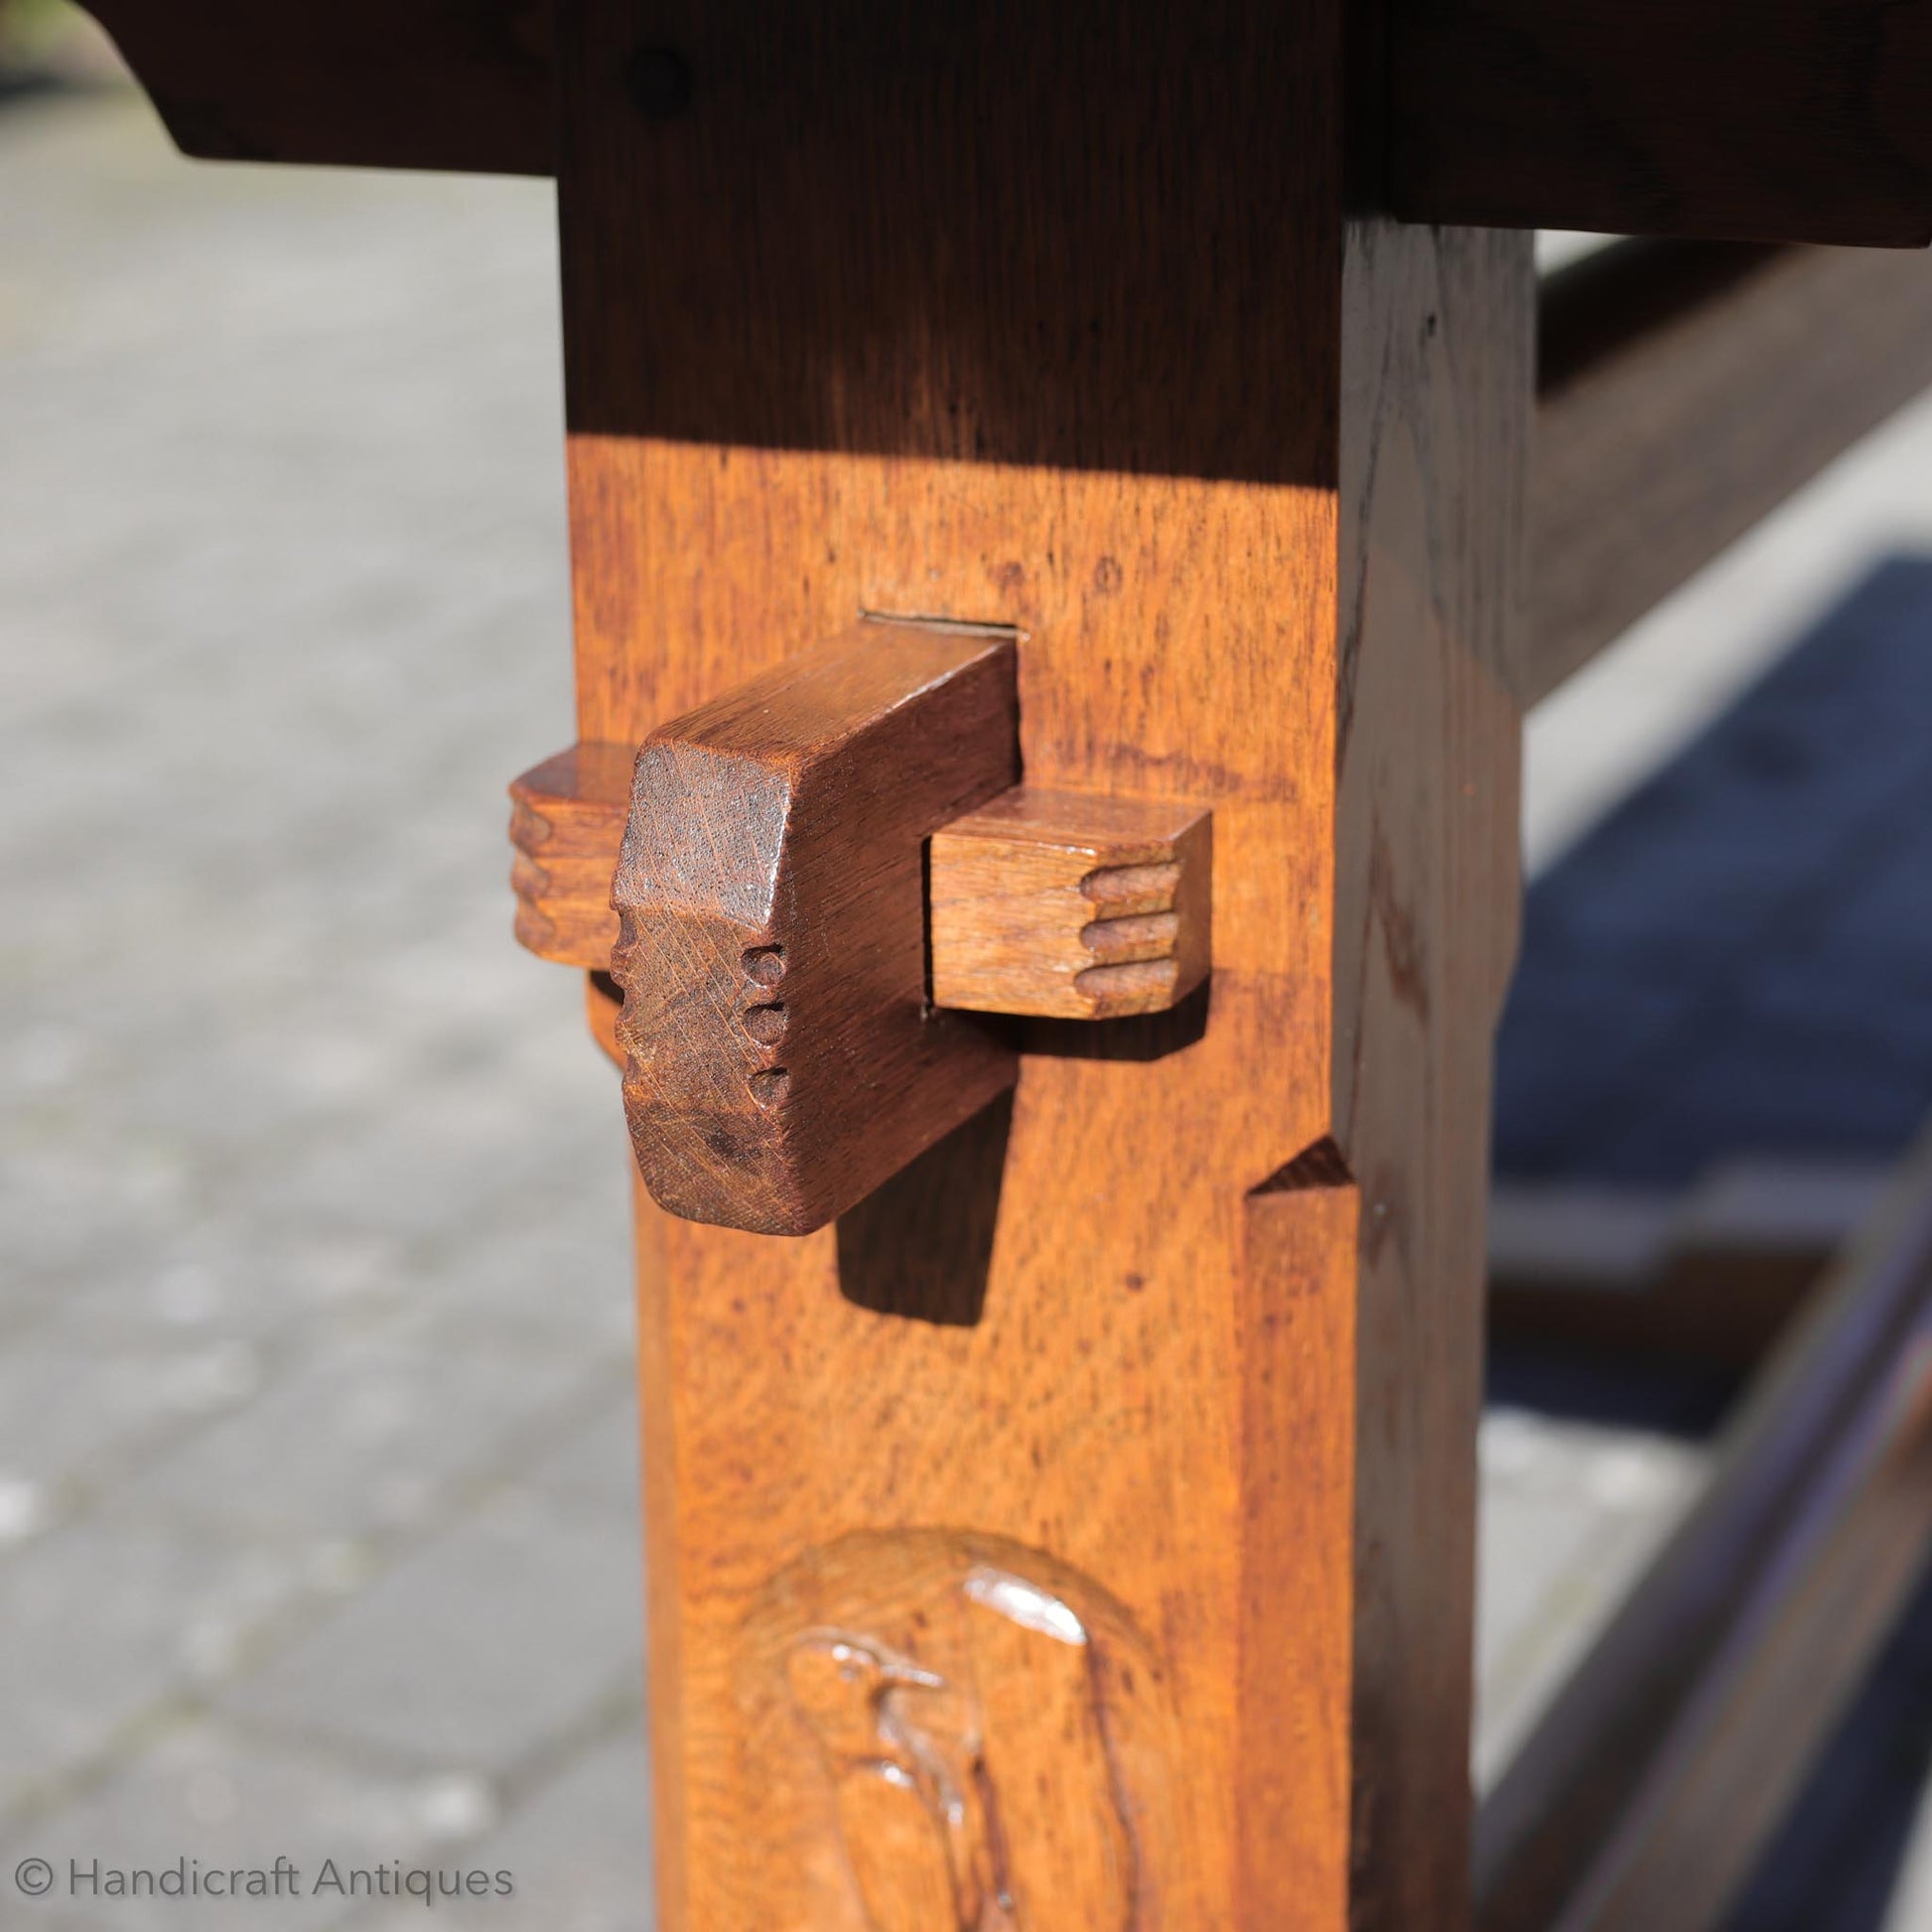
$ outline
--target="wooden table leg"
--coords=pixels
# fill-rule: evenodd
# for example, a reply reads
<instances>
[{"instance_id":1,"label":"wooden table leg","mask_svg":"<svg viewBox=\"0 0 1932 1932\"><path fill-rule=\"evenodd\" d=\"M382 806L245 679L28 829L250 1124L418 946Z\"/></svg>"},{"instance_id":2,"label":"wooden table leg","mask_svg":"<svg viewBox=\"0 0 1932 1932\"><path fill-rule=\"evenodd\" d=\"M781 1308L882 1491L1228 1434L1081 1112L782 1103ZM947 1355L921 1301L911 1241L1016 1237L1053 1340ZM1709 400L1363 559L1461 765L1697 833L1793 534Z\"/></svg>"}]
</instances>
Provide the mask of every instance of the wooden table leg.
<instances>
[{"instance_id":1,"label":"wooden table leg","mask_svg":"<svg viewBox=\"0 0 1932 1932\"><path fill-rule=\"evenodd\" d=\"M1466 1915L1473 1519L1490 1037L1518 918L1515 663L1533 290L1527 238L1343 217L1339 16L1242 1L918 9L885 0L564 0L557 15L581 739L623 743L869 612L1016 624L1027 781L1190 800L1214 811L1213 978L1202 997L1147 1020L1028 1023L1019 1086L831 1228L789 1240L693 1225L640 1202L639 1263L660 1911L664 1932L1453 1927Z\"/></svg>"}]
</instances>

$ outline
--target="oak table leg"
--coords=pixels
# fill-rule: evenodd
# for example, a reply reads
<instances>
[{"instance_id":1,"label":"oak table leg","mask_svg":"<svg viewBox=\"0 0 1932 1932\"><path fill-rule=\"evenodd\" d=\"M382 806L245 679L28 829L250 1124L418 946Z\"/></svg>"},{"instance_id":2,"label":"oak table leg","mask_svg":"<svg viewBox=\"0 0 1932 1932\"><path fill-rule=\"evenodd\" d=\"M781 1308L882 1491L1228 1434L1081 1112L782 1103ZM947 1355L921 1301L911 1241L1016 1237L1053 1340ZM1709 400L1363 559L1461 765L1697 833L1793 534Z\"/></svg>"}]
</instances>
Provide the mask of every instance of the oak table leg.
<instances>
[{"instance_id":1,"label":"oak table leg","mask_svg":"<svg viewBox=\"0 0 1932 1932\"><path fill-rule=\"evenodd\" d=\"M1527 237L1351 221L1342 212L1340 12L1230 0L919 8L882 0L562 0L557 21L580 739L625 744L867 612L1016 625L1026 782L1186 801L1214 812L1213 977L1182 1010L1138 1020L1025 1023L1019 1086L819 1234L770 1238L671 1219L640 1199L638 1247L660 1910L664 1932L1454 1927L1466 1918L1473 1522L1490 1039L1517 922L1517 614L1533 294Z\"/></svg>"}]
</instances>

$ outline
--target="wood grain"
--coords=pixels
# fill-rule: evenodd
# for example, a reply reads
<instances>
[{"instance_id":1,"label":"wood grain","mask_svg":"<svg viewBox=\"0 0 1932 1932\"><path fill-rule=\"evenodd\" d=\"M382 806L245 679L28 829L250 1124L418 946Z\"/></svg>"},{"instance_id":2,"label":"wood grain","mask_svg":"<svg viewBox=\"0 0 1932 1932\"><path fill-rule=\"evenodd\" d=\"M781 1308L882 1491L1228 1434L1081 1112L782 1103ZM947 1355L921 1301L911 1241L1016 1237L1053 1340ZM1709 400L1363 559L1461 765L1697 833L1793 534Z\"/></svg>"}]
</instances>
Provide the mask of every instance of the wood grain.
<instances>
[{"instance_id":1,"label":"wood grain","mask_svg":"<svg viewBox=\"0 0 1932 1932\"><path fill-rule=\"evenodd\" d=\"M1211 952L1211 815L1176 804L1087 796L1021 785L934 833L928 852L928 887L933 999L942 1006L974 1011L1104 1020L1167 1010L1191 994L1207 976Z\"/></svg>"},{"instance_id":2,"label":"wood grain","mask_svg":"<svg viewBox=\"0 0 1932 1932\"><path fill-rule=\"evenodd\" d=\"M649 734L636 758L627 826L611 896L621 927L611 973L625 997L617 1038L625 1055L624 1106L639 1170L658 1204L689 1219L768 1234L806 1235L850 1208L1014 1083L1014 1050L974 1019L933 1008L927 998L922 860L932 830L1010 786L1018 772L1014 642L1006 632L932 624L861 622L827 643L756 675Z\"/></svg>"},{"instance_id":3,"label":"wood grain","mask_svg":"<svg viewBox=\"0 0 1932 1932\"><path fill-rule=\"evenodd\" d=\"M1494 1027L1515 956L1520 914L1519 709L1523 657L1525 478L1531 404L1533 278L1527 236L1425 232L1377 221L1348 229L1339 492L1341 580L1330 1053L1331 1136L1361 1190L1353 1380L1335 1395L1354 1404L1351 1912L1356 1926L1463 1924L1466 1913L1474 1597L1475 1433L1480 1407L1490 1084Z\"/></svg>"},{"instance_id":4,"label":"wood grain","mask_svg":"<svg viewBox=\"0 0 1932 1932\"><path fill-rule=\"evenodd\" d=\"M1349 157L1374 200L1410 220L1918 246L1932 236L1932 144L1918 110L1932 57L1924 8L1799 0L1771 12L1750 0L1690 14L1656 0L1634 10L1602 0L1393 0L1387 29L1362 28L1353 97L1365 146L1386 143L1387 154ZM260 6L241 0L93 0L90 9L114 38L184 153L207 158L547 175L555 169L551 0L345 0ZM732 71L696 64L670 13L641 19L631 47L610 73L637 118L675 121ZM1121 241L1126 207L1101 194L1086 207L1032 207L1028 246L1063 245L1100 255ZM1167 406L1126 394L1114 428L1092 419L1084 436L1164 437ZM814 382L787 396L782 362L757 375L748 411L815 410ZM1020 379L1038 345L987 333L975 347ZM878 74L917 54L914 36L848 50ZM1080 23L1070 19L1050 55L1016 64L1016 73L1078 60ZM1135 85L1154 84L1159 57L1110 47L1098 58L1128 62ZM1221 423L1229 452L1247 442L1263 470L1259 425ZM1179 51L1199 69L1218 51L1204 32ZM883 256L874 271L896 285L908 269ZM1280 158L1259 172L1280 182Z\"/></svg>"},{"instance_id":5,"label":"wood grain","mask_svg":"<svg viewBox=\"0 0 1932 1932\"><path fill-rule=\"evenodd\" d=\"M549 0L86 0L154 102L171 136L185 154L202 158L547 175L555 169Z\"/></svg>"},{"instance_id":6,"label":"wood grain","mask_svg":"<svg viewBox=\"0 0 1932 1932\"><path fill-rule=\"evenodd\" d=\"M1932 259L1919 255L1813 249L1720 250L1629 243L1552 277L1543 294L1543 367L1536 421L1533 651L1525 698L1544 696L1833 460L1932 383Z\"/></svg>"},{"instance_id":7,"label":"wood grain","mask_svg":"<svg viewBox=\"0 0 1932 1932\"><path fill-rule=\"evenodd\" d=\"M1394 0L1390 12L1389 198L1401 219L1697 237L1919 247L1932 237L1932 124L1923 107L1932 72L1932 7L1867 0L1712 0L1690 7L1673 0Z\"/></svg>"},{"instance_id":8,"label":"wood grain","mask_svg":"<svg viewBox=\"0 0 1932 1932\"><path fill-rule=\"evenodd\" d=\"M1706 1494L1533 1733L1482 1809L1475 1862L1480 1925L1488 1932L1705 1927L1717 1922L1924 1567L1932 1514L1932 1136L1906 1163L1895 1190L1773 1356L1727 1435Z\"/></svg>"},{"instance_id":9,"label":"wood grain","mask_svg":"<svg viewBox=\"0 0 1932 1932\"><path fill-rule=\"evenodd\" d=\"M993 1228L976 1319L928 1319L856 1290L854 1256L935 1260L919 1196L868 1223L782 1243L642 1213L639 1256L661 1921L669 1932L863 1927L870 1917L823 1747L766 1747L776 1690L746 1692L757 1613L778 1581L868 1538L997 1539L1018 1577L1115 1606L1172 1705L1174 1737L1130 1787L1160 1792L1159 1824L1131 1822L1150 1928L1301 1926L1453 1928L1464 1916L1472 1549L1488 1037L1515 924L1515 664L1533 291L1526 242L1344 220L1341 10L996 3L967 13L873 3L823 10L709 0L665 10L575 0L560 15L567 352L581 736L624 741L867 610L1009 622L1022 630L1021 735L1030 784L1179 801L1214 813L1215 971L1204 1032L1148 1049L1159 1016L1084 1027L1107 1050L1028 1054L999 1163L934 1149ZM1071 1874L1101 1870L1108 1815L1081 1801L1081 1710L1017 1637L987 1687L1032 1773L1027 1859ZM1253 1239L1248 1194L1328 1136L1360 1193L1358 1220L1311 1194L1307 1240ZM688 114L647 126L626 108L615 69L644 34L681 51L696 80ZM1295 1373L1251 1390L1243 1340L1304 1297L1324 1314L1282 1336ZM1118 1880L1069 1877L1029 1928L1108 1923ZM1241 1822L1260 1790L1307 1824L1271 1843ZM883 1661L908 1609L839 1624ZM1276 1476L1332 1452L1313 1498ZM1337 1300L1355 1311L1350 1349L1326 1339Z\"/></svg>"},{"instance_id":10,"label":"wood grain","mask_svg":"<svg viewBox=\"0 0 1932 1932\"><path fill-rule=\"evenodd\" d=\"M1243 1263L1249 1282L1278 1289L1242 1297L1237 1337L1243 1539L1236 1697L1290 1726L1300 1750L1262 1756L1240 1798L1235 1855L1242 1928L1402 1923L1387 1914L1375 1921L1353 1909L1350 1872L1337 1862L1334 1848L1354 1842L1363 1763L1334 1718L1351 1697L1356 1587L1354 1545L1356 1427L1342 1393L1359 1360L1355 1291L1362 1197L1333 1143L1324 1138L1251 1191L1243 1202ZM1438 1908L1442 1922L1458 1922L1460 1898Z\"/></svg>"}]
</instances>

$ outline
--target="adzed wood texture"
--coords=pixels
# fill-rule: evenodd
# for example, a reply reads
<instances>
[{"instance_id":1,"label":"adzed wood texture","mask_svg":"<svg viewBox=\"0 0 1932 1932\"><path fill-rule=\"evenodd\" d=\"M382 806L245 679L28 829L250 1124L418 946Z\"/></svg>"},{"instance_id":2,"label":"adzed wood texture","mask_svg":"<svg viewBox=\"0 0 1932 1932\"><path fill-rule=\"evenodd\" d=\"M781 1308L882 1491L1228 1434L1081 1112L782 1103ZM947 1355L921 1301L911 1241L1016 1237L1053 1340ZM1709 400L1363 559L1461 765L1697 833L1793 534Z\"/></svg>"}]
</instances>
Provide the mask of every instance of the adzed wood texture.
<instances>
[{"instance_id":1,"label":"adzed wood texture","mask_svg":"<svg viewBox=\"0 0 1932 1932\"><path fill-rule=\"evenodd\" d=\"M1542 362L1535 442L1534 617L1526 700L1541 698L1850 446L1932 383L1932 258L1922 254L1635 242L1618 244L1549 278L1542 293Z\"/></svg>"},{"instance_id":2,"label":"adzed wood texture","mask_svg":"<svg viewBox=\"0 0 1932 1932\"><path fill-rule=\"evenodd\" d=\"M1705 1496L1561 1694L1482 1808L1477 1837L1477 1921L1484 1932L1696 1932L1723 1921L1724 1911L1916 1583L1932 1546L1932 1135L1903 1167L1896 1189L1779 1348L1732 1426Z\"/></svg>"},{"instance_id":3,"label":"adzed wood texture","mask_svg":"<svg viewBox=\"0 0 1932 1932\"><path fill-rule=\"evenodd\" d=\"M922 856L934 829L1009 787L1019 773L1014 642L1008 633L966 626L862 621L826 644L787 660L649 733L634 763L628 821L612 895L621 926L611 971L624 998L616 1037L624 1055L623 1103L640 1173L660 1206L689 1219L768 1234L805 1235L850 1208L1014 1083L1016 1053L983 1024L927 1003Z\"/></svg>"},{"instance_id":4,"label":"adzed wood texture","mask_svg":"<svg viewBox=\"0 0 1932 1932\"><path fill-rule=\"evenodd\" d=\"M1932 8L1917 0L1392 0L1389 13L1388 199L1399 218L1645 235L1916 247L1932 239Z\"/></svg>"},{"instance_id":5,"label":"adzed wood texture","mask_svg":"<svg viewBox=\"0 0 1932 1932\"><path fill-rule=\"evenodd\" d=\"M1049 1017L1104 1019L1168 1010L1193 992L1209 972L1211 935L1211 816L1183 805L1057 792L1022 785L936 832L929 848L929 903L933 999L943 1007Z\"/></svg>"},{"instance_id":6,"label":"adzed wood texture","mask_svg":"<svg viewBox=\"0 0 1932 1932\"><path fill-rule=\"evenodd\" d=\"M1474 1499L1490 1036L1517 918L1516 705L1534 287L1527 241L1344 218L1342 8L1087 0L1040 7L571 0L559 14L566 338L581 738L627 742L871 610L1014 624L1028 784L1213 812L1215 969L1197 1031L1159 1015L1040 1030L1016 1087L827 1230L778 1242L640 1209L639 1275L660 1925L673 1932L851 1932L895 1924L1090 1932L1449 1932L1465 1918ZM656 122L635 112L622 69L641 41L675 51L693 76L688 109ZM986 1766L1016 1910L986 1907L983 1814L947 1798L973 1763Z\"/></svg>"}]
</instances>

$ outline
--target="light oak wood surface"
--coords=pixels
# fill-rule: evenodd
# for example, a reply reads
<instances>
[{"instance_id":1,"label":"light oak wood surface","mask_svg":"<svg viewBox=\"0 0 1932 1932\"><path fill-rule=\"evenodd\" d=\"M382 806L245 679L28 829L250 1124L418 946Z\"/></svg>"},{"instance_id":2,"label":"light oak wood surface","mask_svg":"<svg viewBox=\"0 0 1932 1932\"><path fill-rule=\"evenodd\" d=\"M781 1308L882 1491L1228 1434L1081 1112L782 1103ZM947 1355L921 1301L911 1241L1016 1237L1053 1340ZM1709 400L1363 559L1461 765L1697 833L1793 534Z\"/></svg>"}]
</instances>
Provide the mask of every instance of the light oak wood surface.
<instances>
[{"instance_id":1,"label":"light oak wood surface","mask_svg":"<svg viewBox=\"0 0 1932 1932\"><path fill-rule=\"evenodd\" d=\"M941 1831L933 1814L866 1827L885 1795L850 1787L855 1735L892 1725L915 1796L980 1738L1015 1869L1068 1874L1040 1925L1454 1926L1464 1911L1473 1513L1488 1038L1515 933L1516 706L1532 288L1527 242L1343 220L1339 14L986 9L969 19L868 5L828 35L810 10L707 4L662 23L698 80L688 114L642 122L615 73L639 29L628 8L588 0L562 15L563 202L581 736L628 741L867 611L1008 622L1020 631L1021 740L1029 782L1213 810L1215 973L1201 1029L1172 1035L1159 1015L1035 1039L1004 1120L991 1110L831 1230L787 1242L639 1216L661 1923L713 1932L914 1920L953 1853L874 1854ZM1140 1685L1130 1752L1101 1702L1067 1706L1042 1626L1068 1632ZM761 1661L832 1626L860 1685L840 1719ZM1265 1239L1248 1196L1329 1138L1351 1180L1264 1192ZM1128 1909L1107 1844L1135 1848Z\"/></svg>"},{"instance_id":2,"label":"light oak wood surface","mask_svg":"<svg viewBox=\"0 0 1932 1932\"><path fill-rule=\"evenodd\" d=\"M1167 1010L1196 991L1208 974L1211 958L1211 815L1188 807L1021 786L941 828L929 843L928 878L933 999L941 1006L983 1012L1099 1020Z\"/></svg>"}]
</instances>

